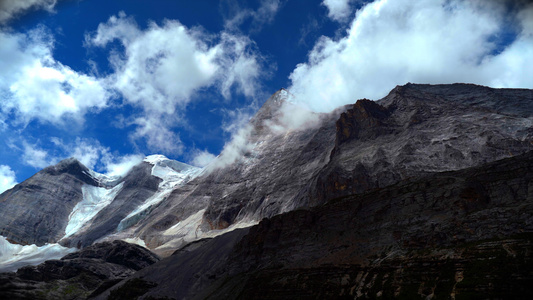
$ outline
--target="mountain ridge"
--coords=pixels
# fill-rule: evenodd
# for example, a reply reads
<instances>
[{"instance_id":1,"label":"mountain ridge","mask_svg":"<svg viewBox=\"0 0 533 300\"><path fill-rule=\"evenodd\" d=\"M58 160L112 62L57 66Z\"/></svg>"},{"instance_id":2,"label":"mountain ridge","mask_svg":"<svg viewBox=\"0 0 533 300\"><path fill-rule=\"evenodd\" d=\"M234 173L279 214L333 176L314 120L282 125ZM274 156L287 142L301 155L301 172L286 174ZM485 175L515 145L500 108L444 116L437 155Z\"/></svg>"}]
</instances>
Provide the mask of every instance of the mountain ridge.
<instances>
[{"instance_id":1,"label":"mountain ridge","mask_svg":"<svg viewBox=\"0 0 533 300\"><path fill-rule=\"evenodd\" d=\"M234 147L235 162L203 171L155 155L137 165L125 177L102 182L76 160L67 160L43 170L27 181L0 195L0 207L11 207L13 219L20 218L17 222L0 220L0 234L15 242L40 244L57 242L63 237L72 209L83 198L82 185L108 188L124 183L116 197L75 233L59 242L66 247L86 247L96 242L116 239L134 241L165 257L194 240L220 235L232 230L257 224L260 220L297 209L318 206L336 198L363 193L388 186L409 178L419 178L435 173L463 169L533 150L533 91L521 89L496 89L468 84L436 85L408 84L396 87L385 97L377 101L362 99L351 105L343 106L329 113L311 113L295 103L287 91L282 89L271 96L245 129L240 145ZM28 225L35 220L24 218L23 209L13 210L13 191L39 185L32 182L41 178L47 188L65 189L59 200L71 203L48 214L60 216L45 221L36 235ZM36 215L55 207L57 200L49 199L53 193L47 193L43 204L30 206L32 189L28 188L25 200L30 209L46 207ZM291 123L286 120L292 111L299 122ZM223 152L216 160L225 159Z\"/></svg>"}]
</instances>

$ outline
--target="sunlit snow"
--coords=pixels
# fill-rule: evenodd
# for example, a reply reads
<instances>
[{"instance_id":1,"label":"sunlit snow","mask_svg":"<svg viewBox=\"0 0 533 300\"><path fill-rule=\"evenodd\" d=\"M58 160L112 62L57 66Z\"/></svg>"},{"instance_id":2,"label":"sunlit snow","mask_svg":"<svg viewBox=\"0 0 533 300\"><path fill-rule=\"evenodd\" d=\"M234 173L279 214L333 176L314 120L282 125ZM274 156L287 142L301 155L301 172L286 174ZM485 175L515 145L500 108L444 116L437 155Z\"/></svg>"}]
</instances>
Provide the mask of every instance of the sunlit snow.
<instances>
[{"instance_id":1,"label":"sunlit snow","mask_svg":"<svg viewBox=\"0 0 533 300\"><path fill-rule=\"evenodd\" d=\"M70 253L77 251L77 248L66 248L56 243L52 244L46 244L40 247L33 245L24 245L12 244L7 241L5 237L0 236L0 272L14 272L19 268L28 265L37 265L47 260L58 259Z\"/></svg>"},{"instance_id":2,"label":"sunlit snow","mask_svg":"<svg viewBox=\"0 0 533 300\"><path fill-rule=\"evenodd\" d=\"M144 161L153 165L151 175L162 179L162 181L159 185L156 193L147 199L123 219L118 226L118 230L120 231L130 226L138 220L143 212L166 199L175 188L186 183L199 175L202 169L169 159L162 155L152 155L145 158Z\"/></svg>"},{"instance_id":3,"label":"sunlit snow","mask_svg":"<svg viewBox=\"0 0 533 300\"><path fill-rule=\"evenodd\" d=\"M82 185L83 200L78 203L77 204L69 216L69 221L65 230L65 237L70 236L78 231L85 223L89 221L100 211L112 202L125 184L123 182L111 189L107 189L103 187L97 187L90 185Z\"/></svg>"}]
</instances>

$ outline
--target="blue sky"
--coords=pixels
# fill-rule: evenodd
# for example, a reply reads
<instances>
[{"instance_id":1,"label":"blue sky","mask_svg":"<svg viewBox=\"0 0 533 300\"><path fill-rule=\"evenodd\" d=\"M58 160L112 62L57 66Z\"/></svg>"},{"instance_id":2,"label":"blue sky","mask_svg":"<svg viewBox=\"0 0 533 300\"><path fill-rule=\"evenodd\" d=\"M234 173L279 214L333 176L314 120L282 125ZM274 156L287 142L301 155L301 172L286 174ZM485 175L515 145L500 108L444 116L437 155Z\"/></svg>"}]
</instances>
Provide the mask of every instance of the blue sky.
<instances>
[{"instance_id":1,"label":"blue sky","mask_svg":"<svg viewBox=\"0 0 533 300\"><path fill-rule=\"evenodd\" d=\"M73 155L93 170L118 176L146 155L161 153L170 158L199 166L207 164L232 142L232 138L272 93L283 87L289 89L297 103L313 111L324 112L362 98L379 99L396 85L409 82L424 83L470 82L495 87L533 88L533 5L528 1L398 0L394 1L318 0L201 1L141 0L0 0L0 109L0 192L26 179L42 168Z\"/></svg>"}]
</instances>

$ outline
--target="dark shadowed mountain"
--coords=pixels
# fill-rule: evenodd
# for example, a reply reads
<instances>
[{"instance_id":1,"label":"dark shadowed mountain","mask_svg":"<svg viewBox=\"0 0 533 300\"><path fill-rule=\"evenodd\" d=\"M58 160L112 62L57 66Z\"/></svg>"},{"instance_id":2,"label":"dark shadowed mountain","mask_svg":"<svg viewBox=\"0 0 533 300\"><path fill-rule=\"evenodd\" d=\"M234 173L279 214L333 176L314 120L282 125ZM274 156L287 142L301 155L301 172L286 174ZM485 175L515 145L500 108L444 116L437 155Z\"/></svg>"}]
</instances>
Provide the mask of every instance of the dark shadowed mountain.
<instances>
[{"instance_id":1,"label":"dark shadowed mountain","mask_svg":"<svg viewBox=\"0 0 533 300\"><path fill-rule=\"evenodd\" d=\"M100 299L127 292L129 281L141 281L153 285L141 292L144 297L168 297L172 299L290 299L384 298L419 299L433 298L480 299L504 298L509 299L531 299L533 292L533 152L465 170L437 173L418 179L408 179L384 188L378 188L361 194L342 197L313 208L293 211L265 219L255 226L194 243L159 262L140 271L102 295Z\"/></svg>"}]
</instances>

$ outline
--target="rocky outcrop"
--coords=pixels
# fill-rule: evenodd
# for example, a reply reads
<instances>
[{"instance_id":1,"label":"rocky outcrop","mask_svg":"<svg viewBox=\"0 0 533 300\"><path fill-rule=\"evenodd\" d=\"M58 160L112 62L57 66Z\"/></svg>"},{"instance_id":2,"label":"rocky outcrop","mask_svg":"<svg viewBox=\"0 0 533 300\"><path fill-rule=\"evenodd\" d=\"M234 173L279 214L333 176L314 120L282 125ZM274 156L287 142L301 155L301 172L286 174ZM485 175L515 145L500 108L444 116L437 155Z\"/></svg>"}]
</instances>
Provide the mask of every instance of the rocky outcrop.
<instances>
[{"instance_id":1,"label":"rocky outcrop","mask_svg":"<svg viewBox=\"0 0 533 300\"><path fill-rule=\"evenodd\" d=\"M433 297L444 298L501 298L528 299L533 296L531 268L533 264L533 151L522 155L459 171L436 173L420 179L405 179L394 185L336 199L324 205L304 210L297 210L266 219L247 231L237 231L195 244L158 263L146 268L99 297L103 298L133 278L141 278L153 286L145 291L144 297L168 297L176 299L269 299L304 298L308 299L341 298L391 298L424 299Z\"/></svg>"},{"instance_id":2,"label":"rocky outcrop","mask_svg":"<svg viewBox=\"0 0 533 300\"><path fill-rule=\"evenodd\" d=\"M62 161L54 166L47 167L22 183L0 195L0 209L2 216L0 220L0 235L17 244L33 244L42 245L55 242L64 236L69 215L74 207L83 197L81 187L85 184L98 186L98 182L91 176L88 169L75 159L71 158Z\"/></svg>"},{"instance_id":3,"label":"rocky outcrop","mask_svg":"<svg viewBox=\"0 0 533 300\"><path fill-rule=\"evenodd\" d=\"M313 200L314 204L320 204L337 197L364 192L371 189L384 187L406 178L424 176L430 173L463 169L527 152L533 149L533 90L496 89L468 84L438 85L428 85L408 84L394 88L385 98L378 101L359 100L340 115L336 123L335 147L331 153L331 160L312 181L307 191L303 192L303 196Z\"/></svg>"},{"instance_id":4,"label":"rocky outcrop","mask_svg":"<svg viewBox=\"0 0 533 300\"><path fill-rule=\"evenodd\" d=\"M30 266L21 268L15 273L0 273L0 298L5 299L86 299L94 292L99 293L115 283L156 262L160 259L146 249L139 246L120 241L114 241L92 245L79 252L70 254L59 260L51 260L37 266Z\"/></svg>"}]
</instances>

